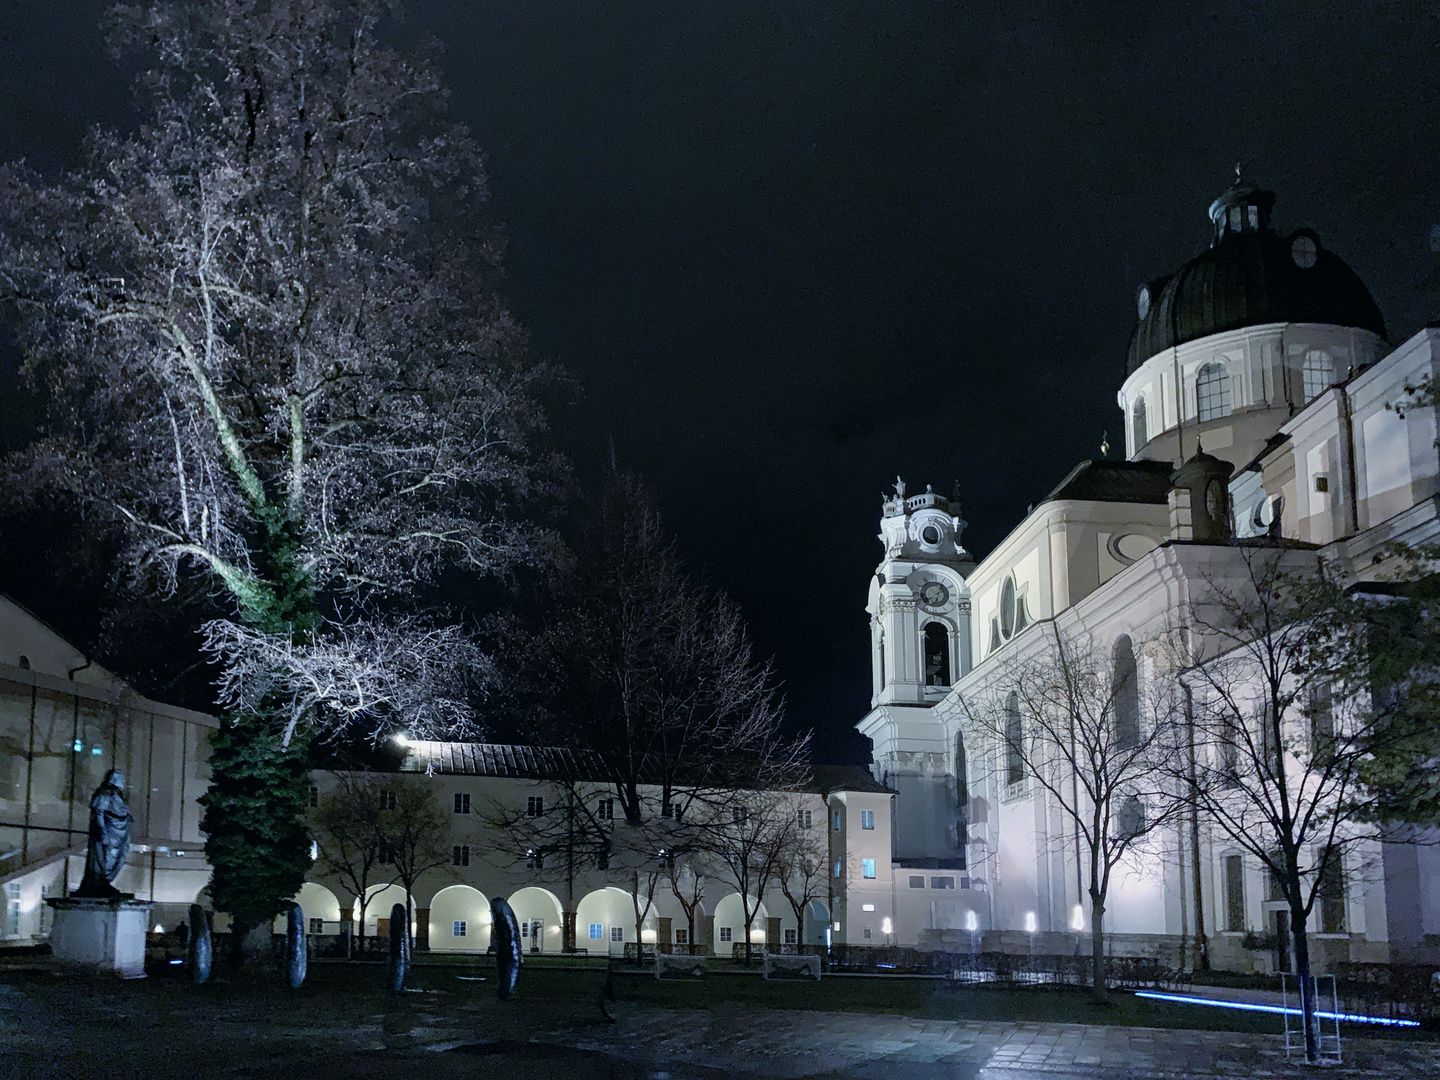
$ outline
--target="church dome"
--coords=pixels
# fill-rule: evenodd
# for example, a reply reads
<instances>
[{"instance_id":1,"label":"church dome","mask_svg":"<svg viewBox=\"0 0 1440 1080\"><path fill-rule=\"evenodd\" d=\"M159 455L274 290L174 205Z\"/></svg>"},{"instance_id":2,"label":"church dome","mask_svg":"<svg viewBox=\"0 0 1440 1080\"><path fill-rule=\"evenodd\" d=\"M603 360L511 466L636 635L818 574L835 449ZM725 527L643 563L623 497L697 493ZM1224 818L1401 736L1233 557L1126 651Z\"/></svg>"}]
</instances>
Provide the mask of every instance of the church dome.
<instances>
[{"instance_id":1,"label":"church dome","mask_svg":"<svg viewBox=\"0 0 1440 1080\"><path fill-rule=\"evenodd\" d=\"M1214 230L1211 246L1172 275L1142 286L1137 295L1137 323L1129 347L1127 374L1135 372L1147 359L1167 349L1219 332L1272 323L1315 323L1363 329L1385 337L1382 315L1361 279L1340 258L1324 248L1315 233L1305 228L1283 237L1271 228L1269 218L1276 196L1237 179L1236 183L1209 207Z\"/></svg>"}]
</instances>

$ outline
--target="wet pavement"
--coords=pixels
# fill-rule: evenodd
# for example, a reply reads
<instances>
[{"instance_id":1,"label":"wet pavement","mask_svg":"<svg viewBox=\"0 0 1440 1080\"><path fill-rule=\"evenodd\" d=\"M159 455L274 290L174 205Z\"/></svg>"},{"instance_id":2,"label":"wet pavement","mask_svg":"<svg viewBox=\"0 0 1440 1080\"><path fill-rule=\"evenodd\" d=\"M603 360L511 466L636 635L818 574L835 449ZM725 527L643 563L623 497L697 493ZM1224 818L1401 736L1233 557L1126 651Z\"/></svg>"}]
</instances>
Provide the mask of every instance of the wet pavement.
<instances>
[{"instance_id":1,"label":"wet pavement","mask_svg":"<svg viewBox=\"0 0 1440 1080\"><path fill-rule=\"evenodd\" d=\"M45 970L0 977L0 1078L15 1080L243 1077L386 1078L542 1080L734 1080L813 1077L817 1080L976 1080L1302 1077L1440 1078L1440 1042L1347 1040L1343 1065L1316 1070L1285 1060L1280 1036L1048 1023L955 1021L887 1015L756 1009L722 1001L711 1009L661 1009L622 1002L610 1007L614 1022L602 1018L598 1002L496 1001L488 995L423 991L395 999L345 986L287 992L273 981L189 987L180 980L127 983Z\"/></svg>"}]
</instances>

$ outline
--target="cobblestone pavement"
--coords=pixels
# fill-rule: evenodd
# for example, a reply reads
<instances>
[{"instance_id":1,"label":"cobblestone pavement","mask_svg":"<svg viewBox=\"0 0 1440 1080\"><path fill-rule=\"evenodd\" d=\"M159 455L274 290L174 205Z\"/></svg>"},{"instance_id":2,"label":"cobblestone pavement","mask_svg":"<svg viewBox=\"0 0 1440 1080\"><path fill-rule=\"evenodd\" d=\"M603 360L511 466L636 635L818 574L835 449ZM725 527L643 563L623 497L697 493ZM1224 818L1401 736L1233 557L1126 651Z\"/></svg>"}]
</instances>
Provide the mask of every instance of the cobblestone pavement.
<instances>
[{"instance_id":1,"label":"cobblestone pavement","mask_svg":"<svg viewBox=\"0 0 1440 1080\"><path fill-rule=\"evenodd\" d=\"M936 1078L1010 1080L1031 1076L1054 1078L1229 1078L1322 1076L1440 1078L1440 1044L1362 1040L1347 1042L1342 1066L1311 1069L1285 1060L1281 1036L1060 1024L945 1021L890 1016L799 1012L729 1013L723 1008L700 1014L652 1011L622 1017L616 1031L576 1044L611 1052L617 1044L643 1047L647 1057L784 1078L816 1076L916 1080Z\"/></svg>"},{"instance_id":2,"label":"cobblestone pavement","mask_svg":"<svg viewBox=\"0 0 1440 1080\"><path fill-rule=\"evenodd\" d=\"M48 973L0 978L0 1080L36 1080L311 1077L326 1080L417 1077L432 1080L754 1080L765 1078L832 1080L1124 1080L1146 1078L1357 1077L1419 1080L1440 1076L1440 1042L1348 1041L1343 1066L1317 1070L1286 1062L1278 1036L1038 1023L948 1021L885 1015L758 1010L721 1002L709 1010L668 1010L619 1003L609 1024L596 1008L520 1000L499 1004L487 993L415 992L396 1000L355 986L287 992L273 983L213 985L197 990L178 981L131 983Z\"/></svg>"}]
</instances>

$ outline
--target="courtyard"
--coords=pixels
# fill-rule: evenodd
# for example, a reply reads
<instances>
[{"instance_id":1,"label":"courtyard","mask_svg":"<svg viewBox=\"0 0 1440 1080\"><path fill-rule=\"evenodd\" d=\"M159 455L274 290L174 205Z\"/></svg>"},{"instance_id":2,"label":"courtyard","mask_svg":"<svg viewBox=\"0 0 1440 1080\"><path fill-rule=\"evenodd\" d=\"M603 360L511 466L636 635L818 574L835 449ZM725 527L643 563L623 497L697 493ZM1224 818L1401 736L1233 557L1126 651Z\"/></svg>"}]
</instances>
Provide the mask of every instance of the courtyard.
<instances>
[{"instance_id":1,"label":"courtyard","mask_svg":"<svg viewBox=\"0 0 1440 1080\"><path fill-rule=\"evenodd\" d=\"M1343 1065L1313 1070L1285 1061L1277 1017L1140 1001L1123 994L1099 1015L1082 994L1036 990L949 989L929 980L841 976L816 985L765 983L753 974L716 974L699 983L671 983L633 972L613 975L608 998L603 964L568 968L527 965L515 1000L496 1001L491 968L480 962L416 967L411 989L395 998L382 991L379 964L317 963L304 987L292 993L265 970L237 974L221 969L207 986L193 988L176 970L129 982L64 972L41 960L0 970L0 1078L316 1077L322 1080L381 1077L651 1080L763 1077L815 1077L926 1080L1043 1076L1061 1078L1337 1076L1422 1077L1440 1074L1440 1042L1431 1034L1382 1037L1347 1025Z\"/></svg>"}]
</instances>

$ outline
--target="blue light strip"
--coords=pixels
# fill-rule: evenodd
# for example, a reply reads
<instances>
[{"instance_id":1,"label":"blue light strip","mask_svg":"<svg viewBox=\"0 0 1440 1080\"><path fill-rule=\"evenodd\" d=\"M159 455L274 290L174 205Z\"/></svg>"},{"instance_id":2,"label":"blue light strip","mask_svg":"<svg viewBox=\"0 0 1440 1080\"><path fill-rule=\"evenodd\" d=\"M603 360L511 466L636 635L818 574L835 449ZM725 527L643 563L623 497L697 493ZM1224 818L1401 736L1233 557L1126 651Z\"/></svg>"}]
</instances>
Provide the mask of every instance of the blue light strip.
<instances>
[{"instance_id":1,"label":"blue light strip","mask_svg":"<svg viewBox=\"0 0 1440 1080\"><path fill-rule=\"evenodd\" d=\"M1188 996L1136 991L1134 996L1144 998L1191 1004L1203 1005L1276 1014L1300 1015L1301 1010L1297 1008L1286 1008L1281 1006L1229 1001ZM1338 1019L1348 1022L1407 1027L1420 1027L1419 1021L1386 1018L1352 1014L1317 1011L1316 1016L1325 1019Z\"/></svg>"}]
</instances>

